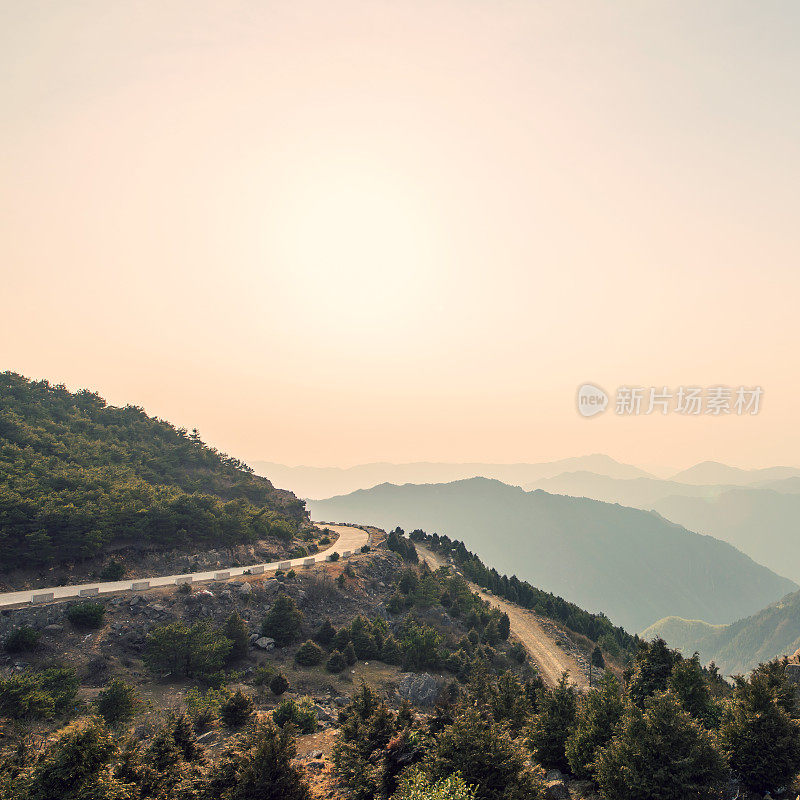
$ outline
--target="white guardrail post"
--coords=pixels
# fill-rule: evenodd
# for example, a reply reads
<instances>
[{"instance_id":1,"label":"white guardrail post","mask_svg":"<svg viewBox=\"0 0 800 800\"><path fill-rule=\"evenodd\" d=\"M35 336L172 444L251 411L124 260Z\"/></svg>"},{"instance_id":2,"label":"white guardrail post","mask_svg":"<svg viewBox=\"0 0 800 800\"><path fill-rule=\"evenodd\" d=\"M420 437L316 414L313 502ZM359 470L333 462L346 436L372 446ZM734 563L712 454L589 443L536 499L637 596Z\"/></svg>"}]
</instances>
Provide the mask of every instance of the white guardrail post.
<instances>
[{"instance_id":1,"label":"white guardrail post","mask_svg":"<svg viewBox=\"0 0 800 800\"><path fill-rule=\"evenodd\" d=\"M304 558L303 565L305 567L309 567L315 564L316 560L315 557Z\"/></svg>"},{"instance_id":2,"label":"white guardrail post","mask_svg":"<svg viewBox=\"0 0 800 800\"><path fill-rule=\"evenodd\" d=\"M137 591L146 590L150 588L150 580L142 580L140 581L133 581L131 585L131 591Z\"/></svg>"},{"instance_id":3,"label":"white guardrail post","mask_svg":"<svg viewBox=\"0 0 800 800\"><path fill-rule=\"evenodd\" d=\"M283 561L285 562L280 562L278 565L278 569L284 570L292 568L291 567L291 561Z\"/></svg>"},{"instance_id":4,"label":"white guardrail post","mask_svg":"<svg viewBox=\"0 0 800 800\"><path fill-rule=\"evenodd\" d=\"M230 571L223 571L214 573L214 580L226 580L230 578Z\"/></svg>"},{"instance_id":5,"label":"white guardrail post","mask_svg":"<svg viewBox=\"0 0 800 800\"><path fill-rule=\"evenodd\" d=\"M44 592L40 593L32 593L31 603L39 603L46 602L54 600L54 592Z\"/></svg>"},{"instance_id":6,"label":"white guardrail post","mask_svg":"<svg viewBox=\"0 0 800 800\"><path fill-rule=\"evenodd\" d=\"M190 574L186 576L180 576L175 579L175 584L178 585L190 584L193 582L193 578Z\"/></svg>"},{"instance_id":7,"label":"white guardrail post","mask_svg":"<svg viewBox=\"0 0 800 800\"><path fill-rule=\"evenodd\" d=\"M266 568L262 565L258 565L260 566L255 566L250 569L250 573L254 575L259 574L263 574Z\"/></svg>"},{"instance_id":8,"label":"white guardrail post","mask_svg":"<svg viewBox=\"0 0 800 800\"><path fill-rule=\"evenodd\" d=\"M79 597L85 597L94 596L99 594L99 587L92 587L88 588L84 588L79 590Z\"/></svg>"}]
</instances>

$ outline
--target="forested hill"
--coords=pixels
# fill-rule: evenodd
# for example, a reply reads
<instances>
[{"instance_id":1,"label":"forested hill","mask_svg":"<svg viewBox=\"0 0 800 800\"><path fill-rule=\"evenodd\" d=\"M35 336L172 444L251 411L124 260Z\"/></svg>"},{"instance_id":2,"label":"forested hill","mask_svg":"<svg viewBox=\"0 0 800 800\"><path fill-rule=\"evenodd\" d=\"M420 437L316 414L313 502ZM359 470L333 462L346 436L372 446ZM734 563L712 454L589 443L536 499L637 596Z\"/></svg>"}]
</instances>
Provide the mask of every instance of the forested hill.
<instances>
[{"instance_id":1,"label":"forested hill","mask_svg":"<svg viewBox=\"0 0 800 800\"><path fill-rule=\"evenodd\" d=\"M6 371L0 374L0 565L4 569L78 559L98 554L108 544L127 541L171 546L193 542L220 545L258 539L271 534L287 538L308 519L304 504L291 493L275 489L268 480L254 475L248 466L202 443L196 431L190 432L149 416L138 406L119 408L107 405L102 397L87 390L73 393L62 387Z\"/></svg>"}]
</instances>

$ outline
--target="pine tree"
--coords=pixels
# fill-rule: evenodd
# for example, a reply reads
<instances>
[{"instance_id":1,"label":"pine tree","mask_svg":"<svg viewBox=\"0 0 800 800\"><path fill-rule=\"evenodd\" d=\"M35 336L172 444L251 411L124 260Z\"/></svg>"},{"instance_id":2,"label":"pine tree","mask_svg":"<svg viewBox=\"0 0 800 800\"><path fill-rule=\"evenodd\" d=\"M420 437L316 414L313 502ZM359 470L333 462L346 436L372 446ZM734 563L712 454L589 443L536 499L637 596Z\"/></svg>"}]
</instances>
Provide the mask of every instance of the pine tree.
<instances>
[{"instance_id":1,"label":"pine tree","mask_svg":"<svg viewBox=\"0 0 800 800\"><path fill-rule=\"evenodd\" d=\"M571 772L577 777L583 779L592 779L592 763L598 750L609 743L622 716L624 707L620 692L619 681L610 673L606 673L601 679L599 688L590 691L580 698L573 728L565 744L565 751Z\"/></svg>"},{"instance_id":2,"label":"pine tree","mask_svg":"<svg viewBox=\"0 0 800 800\"><path fill-rule=\"evenodd\" d=\"M280 594L278 598L262 624L262 631L264 635L273 638L277 646L285 646L295 640L299 634L303 616L296 606L292 598L285 594Z\"/></svg>"},{"instance_id":3,"label":"pine tree","mask_svg":"<svg viewBox=\"0 0 800 800\"><path fill-rule=\"evenodd\" d=\"M352 642L348 642L343 653L344 657L346 661L347 665L352 666L356 663L358 659L355 652Z\"/></svg>"},{"instance_id":4,"label":"pine tree","mask_svg":"<svg viewBox=\"0 0 800 800\"><path fill-rule=\"evenodd\" d=\"M332 642L336 634L336 630L332 624L330 619L326 618L318 631L314 634L313 639L319 644L324 647L328 647Z\"/></svg>"},{"instance_id":5,"label":"pine tree","mask_svg":"<svg viewBox=\"0 0 800 800\"><path fill-rule=\"evenodd\" d=\"M335 674L340 673L344 670L347 665L344 655L339 650L333 650L330 655L326 663L326 669L330 672Z\"/></svg>"},{"instance_id":6,"label":"pine tree","mask_svg":"<svg viewBox=\"0 0 800 800\"><path fill-rule=\"evenodd\" d=\"M385 664L396 665L400 663L402 659L402 653L399 642L391 633L384 640L380 658Z\"/></svg>"},{"instance_id":7,"label":"pine tree","mask_svg":"<svg viewBox=\"0 0 800 800\"><path fill-rule=\"evenodd\" d=\"M311 640L307 640L299 649L295 655L295 659L298 664L302 666L315 666L321 664L325 657L325 653L321 647Z\"/></svg>"},{"instance_id":8,"label":"pine tree","mask_svg":"<svg viewBox=\"0 0 800 800\"><path fill-rule=\"evenodd\" d=\"M228 658L230 662L238 660L247 656L249 651L249 631L244 621L235 611L226 620L222 630L224 636L231 641L232 645Z\"/></svg>"},{"instance_id":9,"label":"pine tree","mask_svg":"<svg viewBox=\"0 0 800 800\"><path fill-rule=\"evenodd\" d=\"M725 761L714 745L710 735L681 707L678 698L668 693L659 693L646 699L644 711L632 702L628 704L615 736L607 746L599 750L596 760L595 777L605 800L682 800L712 797L723 788L729 776Z\"/></svg>"},{"instance_id":10,"label":"pine tree","mask_svg":"<svg viewBox=\"0 0 800 800\"><path fill-rule=\"evenodd\" d=\"M353 621L350 627L350 635L353 648L357 658L360 660L370 660L376 658L378 654L378 648L369 623L362 617L358 616Z\"/></svg>"},{"instance_id":11,"label":"pine tree","mask_svg":"<svg viewBox=\"0 0 800 800\"><path fill-rule=\"evenodd\" d=\"M732 769L749 789L759 793L772 792L789 783L800 769L800 725L779 705L769 684L769 676L755 673L748 682L741 678L737 682L734 699L723 719L719 732L721 747Z\"/></svg>"},{"instance_id":12,"label":"pine tree","mask_svg":"<svg viewBox=\"0 0 800 800\"><path fill-rule=\"evenodd\" d=\"M565 745L575 718L577 698L576 691L568 682L568 673L565 672L554 690L546 689L539 693L538 710L528 733L528 743L532 750L537 761L547 768L556 768L566 772L569 767L565 750Z\"/></svg>"},{"instance_id":13,"label":"pine tree","mask_svg":"<svg viewBox=\"0 0 800 800\"><path fill-rule=\"evenodd\" d=\"M289 683L284 674L279 672L271 679L269 684L271 692L277 696L284 694L289 688Z\"/></svg>"}]
</instances>

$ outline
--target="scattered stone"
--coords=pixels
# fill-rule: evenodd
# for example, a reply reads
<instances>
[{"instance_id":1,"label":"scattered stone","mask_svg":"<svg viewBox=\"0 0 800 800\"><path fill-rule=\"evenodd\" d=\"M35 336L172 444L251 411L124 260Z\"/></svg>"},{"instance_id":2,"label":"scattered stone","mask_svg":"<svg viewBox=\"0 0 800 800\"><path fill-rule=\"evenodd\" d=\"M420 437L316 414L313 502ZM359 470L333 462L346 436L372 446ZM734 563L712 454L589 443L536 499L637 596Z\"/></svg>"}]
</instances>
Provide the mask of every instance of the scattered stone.
<instances>
[{"instance_id":1,"label":"scattered stone","mask_svg":"<svg viewBox=\"0 0 800 800\"><path fill-rule=\"evenodd\" d=\"M273 650L275 646L275 639L268 637L258 637L254 643L256 647L262 650L269 651Z\"/></svg>"},{"instance_id":2,"label":"scattered stone","mask_svg":"<svg viewBox=\"0 0 800 800\"><path fill-rule=\"evenodd\" d=\"M45 626L44 630L49 633L58 633L63 632L65 626L58 624L50 624Z\"/></svg>"}]
</instances>

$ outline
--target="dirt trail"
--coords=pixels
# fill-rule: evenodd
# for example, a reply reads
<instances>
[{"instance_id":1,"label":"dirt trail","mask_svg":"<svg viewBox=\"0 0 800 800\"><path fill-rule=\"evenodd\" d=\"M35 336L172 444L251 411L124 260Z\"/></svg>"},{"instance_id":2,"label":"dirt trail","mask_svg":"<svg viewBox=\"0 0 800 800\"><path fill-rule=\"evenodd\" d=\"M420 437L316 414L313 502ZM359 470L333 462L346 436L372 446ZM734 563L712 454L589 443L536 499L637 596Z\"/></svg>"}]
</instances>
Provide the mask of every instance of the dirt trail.
<instances>
[{"instance_id":1,"label":"dirt trail","mask_svg":"<svg viewBox=\"0 0 800 800\"><path fill-rule=\"evenodd\" d=\"M589 685L587 678L575 657L563 649L545 629L536 614L483 591L471 582L469 586L491 605L508 614L512 633L521 641L536 664L543 678L548 685L555 685L565 670L569 672L570 682L580 689L588 689ZM444 559L417 544L417 550L420 555L433 569L447 565Z\"/></svg>"}]
</instances>

